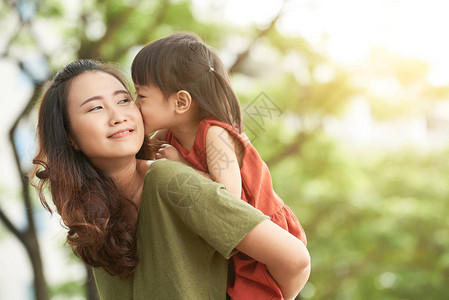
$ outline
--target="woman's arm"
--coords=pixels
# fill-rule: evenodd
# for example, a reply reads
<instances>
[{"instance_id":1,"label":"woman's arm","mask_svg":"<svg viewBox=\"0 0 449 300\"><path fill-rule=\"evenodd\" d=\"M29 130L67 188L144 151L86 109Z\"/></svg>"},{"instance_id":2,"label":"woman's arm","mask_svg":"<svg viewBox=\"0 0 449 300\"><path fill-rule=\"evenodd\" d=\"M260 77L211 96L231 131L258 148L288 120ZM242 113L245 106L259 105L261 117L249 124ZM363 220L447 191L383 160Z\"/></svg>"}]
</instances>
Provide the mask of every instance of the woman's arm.
<instances>
[{"instance_id":1,"label":"woman's arm","mask_svg":"<svg viewBox=\"0 0 449 300\"><path fill-rule=\"evenodd\" d=\"M239 161L236 152L236 140L229 134L227 130L218 126L211 126L208 130L206 136L206 156L210 177L216 182L224 184L230 193L231 193L241 199L242 184Z\"/></svg>"},{"instance_id":2,"label":"woman's arm","mask_svg":"<svg viewBox=\"0 0 449 300\"><path fill-rule=\"evenodd\" d=\"M303 243L298 239L274 223L269 220L265 220L258 225L247 234L245 238L238 244L236 248L259 262L264 263L281 290L285 299L294 299L305 285L310 275L310 257L307 249Z\"/></svg>"},{"instance_id":3,"label":"woman's arm","mask_svg":"<svg viewBox=\"0 0 449 300\"><path fill-rule=\"evenodd\" d=\"M187 226L224 257L229 259L234 253L234 248L265 264L284 295L285 299L291 299L295 297L307 282L310 271L310 259L307 249L301 241L269 220L261 212L232 194L221 185L205 179L192 169L181 163L168 160L157 164L153 163L152 171L148 173L152 182L157 179L161 183L166 181L166 184L157 184L160 195L167 195L166 190L169 186L173 195L182 195L191 200L183 202L189 204L188 210L169 197L164 200L166 204L171 205L173 209ZM177 177L188 178L188 184L174 185L167 184Z\"/></svg>"},{"instance_id":4,"label":"woman's arm","mask_svg":"<svg viewBox=\"0 0 449 300\"><path fill-rule=\"evenodd\" d=\"M271 221L267 220L261 223L257 226L240 242L236 248L256 260L266 265L268 270L277 283L283 294L285 299L294 299L302 288L303 288L309 277L310 271L310 257L306 247L301 241ZM208 131L206 137L206 147L207 163L212 180L224 184L231 193L240 198L242 186L240 170L240 166L236 152L237 145L235 139L223 128L216 126L212 126Z\"/></svg>"}]
</instances>

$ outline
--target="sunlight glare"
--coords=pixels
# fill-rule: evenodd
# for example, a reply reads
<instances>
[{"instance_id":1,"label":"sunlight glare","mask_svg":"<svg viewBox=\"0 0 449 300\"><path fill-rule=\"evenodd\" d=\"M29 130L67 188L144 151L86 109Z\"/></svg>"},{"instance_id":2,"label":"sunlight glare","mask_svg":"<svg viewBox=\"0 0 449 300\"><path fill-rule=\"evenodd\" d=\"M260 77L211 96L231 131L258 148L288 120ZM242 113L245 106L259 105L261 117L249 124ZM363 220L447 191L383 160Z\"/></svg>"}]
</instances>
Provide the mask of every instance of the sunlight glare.
<instances>
[{"instance_id":1,"label":"sunlight glare","mask_svg":"<svg viewBox=\"0 0 449 300\"><path fill-rule=\"evenodd\" d=\"M318 0L316 1L295 1L289 2L284 15L278 24L278 29L287 34L302 36L308 40L321 51L325 51L335 60L344 64L357 64L366 59L372 48L379 48L396 53L407 58L416 58L425 60L433 66L444 65L449 65L449 42L445 42L446 30L449 26L449 19L446 15L449 10L449 2L440 0L382 0L368 0L364 1L350 0L335 1L327 0ZM448 75L444 72L439 71L434 73L431 78L432 82L449 82Z\"/></svg>"}]
</instances>

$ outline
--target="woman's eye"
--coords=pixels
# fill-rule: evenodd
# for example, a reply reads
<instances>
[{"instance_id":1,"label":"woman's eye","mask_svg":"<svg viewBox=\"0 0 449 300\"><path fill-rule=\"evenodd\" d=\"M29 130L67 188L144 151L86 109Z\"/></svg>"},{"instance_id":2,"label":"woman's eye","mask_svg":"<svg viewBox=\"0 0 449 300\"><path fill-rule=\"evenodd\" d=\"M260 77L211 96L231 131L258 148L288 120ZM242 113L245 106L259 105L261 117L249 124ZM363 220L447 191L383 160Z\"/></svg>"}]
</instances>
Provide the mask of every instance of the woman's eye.
<instances>
[{"instance_id":1,"label":"woman's eye","mask_svg":"<svg viewBox=\"0 0 449 300\"><path fill-rule=\"evenodd\" d=\"M102 106L96 106L94 107L87 111L89 112L99 110L103 108Z\"/></svg>"},{"instance_id":2,"label":"woman's eye","mask_svg":"<svg viewBox=\"0 0 449 300\"><path fill-rule=\"evenodd\" d=\"M125 99L124 99L118 102L118 104L124 104L132 101L130 100L132 99L127 98Z\"/></svg>"}]
</instances>

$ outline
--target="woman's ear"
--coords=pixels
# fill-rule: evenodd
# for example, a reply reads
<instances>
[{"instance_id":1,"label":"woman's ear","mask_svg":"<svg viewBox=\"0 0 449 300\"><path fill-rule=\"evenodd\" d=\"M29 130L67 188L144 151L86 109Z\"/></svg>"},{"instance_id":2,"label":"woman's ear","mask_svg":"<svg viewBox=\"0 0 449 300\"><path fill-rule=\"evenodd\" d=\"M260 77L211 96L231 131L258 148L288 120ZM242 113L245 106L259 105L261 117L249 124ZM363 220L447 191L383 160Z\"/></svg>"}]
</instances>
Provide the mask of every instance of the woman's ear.
<instances>
[{"instance_id":1,"label":"woman's ear","mask_svg":"<svg viewBox=\"0 0 449 300\"><path fill-rule=\"evenodd\" d=\"M181 114L188 111L191 107L192 103L192 99L190 93L184 90L179 90L175 95L175 109L177 113L181 113Z\"/></svg>"},{"instance_id":2,"label":"woman's ear","mask_svg":"<svg viewBox=\"0 0 449 300\"><path fill-rule=\"evenodd\" d=\"M77 144L71 136L69 136L69 142L72 147L73 147L76 152L79 152L80 150L80 149Z\"/></svg>"}]
</instances>

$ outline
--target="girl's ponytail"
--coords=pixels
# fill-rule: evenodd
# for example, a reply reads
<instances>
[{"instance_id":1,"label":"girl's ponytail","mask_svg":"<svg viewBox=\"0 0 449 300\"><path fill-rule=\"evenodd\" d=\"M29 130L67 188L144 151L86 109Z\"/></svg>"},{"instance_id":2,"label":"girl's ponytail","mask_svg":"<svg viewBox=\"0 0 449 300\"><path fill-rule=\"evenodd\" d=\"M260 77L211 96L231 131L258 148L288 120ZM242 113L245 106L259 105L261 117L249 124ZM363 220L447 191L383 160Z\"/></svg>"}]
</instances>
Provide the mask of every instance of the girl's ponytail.
<instances>
[{"instance_id":1,"label":"girl's ponytail","mask_svg":"<svg viewBox=\"0 0 449 300\"><path fill-rule=\"evenodd\" d=\"M221 89L223 95L224 101L219 101L222 105L222 112L226 112L219 119L225 119L220 121L222 121L231 125L237 132L241 133L244 129L242 120L241 113L240 103L237 96L232 88L228 77L223 77L218 71L217 73L214 68L212 72L215 80L218 84L216 84L216 90Z\"/></svg>"}]
</instances>

